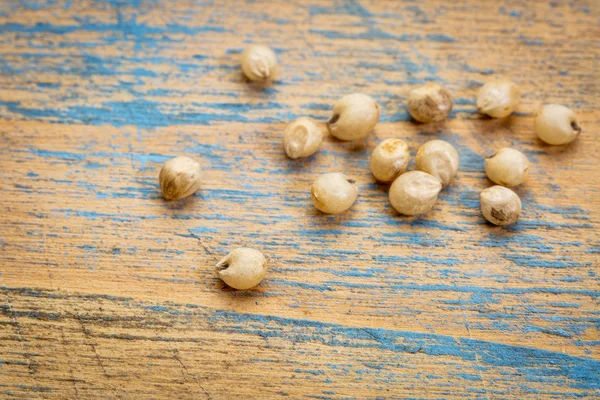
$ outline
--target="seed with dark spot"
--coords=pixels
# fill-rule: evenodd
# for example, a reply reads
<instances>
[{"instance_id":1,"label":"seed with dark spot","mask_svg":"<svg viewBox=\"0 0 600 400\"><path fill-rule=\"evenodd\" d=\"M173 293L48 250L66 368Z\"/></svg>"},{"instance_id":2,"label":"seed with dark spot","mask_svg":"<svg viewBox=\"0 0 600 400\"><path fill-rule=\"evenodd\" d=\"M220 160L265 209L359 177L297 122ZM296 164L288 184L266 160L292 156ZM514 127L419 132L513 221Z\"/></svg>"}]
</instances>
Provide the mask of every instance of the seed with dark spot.
<instances>
[{"instance_id":1,"label":"seed with dark spot","mask_svg":"<svg viewBox=\"0 0 600 400\"><path fill-rule=\"evenodd\" d=\"M501 186L493 186L493 187L483 190L480 195L481 209L482 213L486 220L496 225L503 226L512 224L517 222L521 213L521 202L517 194L508 188Z\"/></svg>"},{"instance_id":2,"label":"seed with dark spot","mask_svg":"<svg viewBox=\"0 0 600 400\"><path fill-rule=\"evenodd\" d=\"M491 211L491 216L500 221L505 221L507 220L507 216L505 212L501 209L492 208Z\"/></svg>"}]
</instances>

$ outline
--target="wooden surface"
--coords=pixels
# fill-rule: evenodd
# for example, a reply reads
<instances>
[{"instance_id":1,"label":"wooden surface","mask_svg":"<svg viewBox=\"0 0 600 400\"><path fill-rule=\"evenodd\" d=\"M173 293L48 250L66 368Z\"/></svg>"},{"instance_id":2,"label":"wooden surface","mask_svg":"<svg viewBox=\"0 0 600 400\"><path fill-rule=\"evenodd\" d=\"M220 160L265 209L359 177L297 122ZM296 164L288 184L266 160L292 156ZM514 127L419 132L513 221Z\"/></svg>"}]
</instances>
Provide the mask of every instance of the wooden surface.
<instances>
[{"instance_id":1,"label":"wooden surface","mask_svg":"<svg viewBox=\"0 0 600 400\"><path fill-rule=\"evenodd\" d=\"M594 1L458 1L239 2L7 0L0 2L0 398L78 399L383 398L567 398L600 396L600 216L599 3ZM442 193L433 211L420 218L399 217L389 206L386 187L374 183L368 169L369 154L377 143L391 136L407 140L413 157L420 144L435 137L450 141L460 150L461 166L455 182ZM327 137L321 152L305 161L289 161L282 152L282 131L287 122L304 114L325 121L336 98L357 91L371 94L381 104L382 118L373 135L359 143L342 143ZM478 193L491 185L483 173L483 157L506 145L523 150L533 164L528 182L517 189L525 208L520 222L508 230L486 224L480 215ZM238 292L225 288L212 268L220 257L241 244L261 249L270 260L268 276L255 291ZM309 185L320 173L343 171L359 181L360 198L351 211L339 216L320 215L309 203ZM204 169L204 187L195 197L168 204L159 197L157 174L167 158L183 154L199 157ZM576 110L585 133L570 146L549 147L535 139L531 116L541 102L562 103ZM404 105L408 89L426 81L440 82L452 91L456 104L449 121L427 126L411 123ZM479 85L498 74L512 78L524 92L518 112L506 120L489 120L475 113L474 98ZM263 42L275 48L282 66L278 81L265 88L243 82L239 69L239 53L248 43Z\"/></svg>"}]
</instances>

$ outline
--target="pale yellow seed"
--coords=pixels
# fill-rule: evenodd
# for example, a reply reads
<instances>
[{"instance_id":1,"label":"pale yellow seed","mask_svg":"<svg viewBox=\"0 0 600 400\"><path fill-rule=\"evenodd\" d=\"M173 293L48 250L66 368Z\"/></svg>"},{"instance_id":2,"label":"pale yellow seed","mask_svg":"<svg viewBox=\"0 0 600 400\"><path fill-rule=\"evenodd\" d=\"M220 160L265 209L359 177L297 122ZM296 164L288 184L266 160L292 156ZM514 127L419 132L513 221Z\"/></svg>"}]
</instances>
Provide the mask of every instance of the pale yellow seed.
<instances>
[{"instance_id":1,"label":"pale yellow seed","mask_svg":"<svg viewBox=\"0 0 600 400\"><path fill-rule=\"evenodd\" d=\"M521 213L521 201L517 194L508 188L501 186L494 186L482 191L480 195L480 200L481 210L484 218L493 224L501 226L509 225L517 222Z\"/></svg>"},{"instance_id":2,"label":"pale yellow seed","mask_svg":"<svg viewBox=\"0 0 600 400\"><path fill-rule=\"evenodd\" d=\"M520 99L520 91L516 84L509 80L503 79L497 79L488 82L480 88L477 98L477 107L479 112L494 118L502 118L508 116L515 110L519 103Z\"/></svg>"},{"instance_id":3,"label":"pale yellow seed","mask_svg":"<svg viewBox=\"0 0 600 400\"><path fill-rule=\"evenodd\" d=\"M459 156L457 151L450 143L440 140L431 140L422 145L419 149L416 156L416 166L418 170L428 173L438 179L444 187L449 185L454 178L459 168Z\"/></svg>"},{"instance_id":4,"label":"pale yellow seed","mask_svg":"<svg viewBox=\"0 0 600 400\"><path fill-rule=\"evenodd\" d=\"M242 247L234 250L222 259L216 266L219 277L228 285L233 288L241 290L252 288L260 283L263 279L266 273L266 260L264 256L260 251L246 247Z\"/></svg>"},{"instance_id":5,"label":"pale yellow seed","mask_svg":"<svg viewBox=\"0 0 600 400\"><path fill-rule=\"evenodd\" d=\"M245 49L241 56L241 67L244 74L247 78L253 81L263 81L273 77L277 66L277 61L275 53L269 47L262 45L251 45Z\"/></svg>"},{"instance_id":6,"label":"pale yellow seed","mask_svg":"<svg viewBox=\"0 0 600 400\"><path fill-rule=\"evenodd\" d=\"M421 171L410 171L399 176L392 184L389 191L389 198L392 206L401 214L412 216L426 213L433 207L442 188L440 181L436 178L429 174Z\"/></svg>"},{"instance_id":7,"label":"pale yellow seed","mask_svg":"<svg viewBox=\"0 0 600 400\"><path fill-rule=\"evenodd\" d=\"M429 83L425 85L411 90L408 97L407 105L409 112L414 119L423 123L436 122L444 120L448 115L452 109L453 105L453 100L449 91L445 88L435 83Z\"/></svg>"},{"instance_id":8,"label":"pale yellow seed","mask_svg":"<svg viewBox=\"0 0 600 400\"><path fill-rule=\"evenodd\" d=\"M201 181L200 182L201 172L200 165L197 161L185 156L180 156L169 160L163 165L159 175L159 181L163 197L167 200L177 200L191 195L200 189Z\"/></svg>"},{"instance_id":9,"label":"pale yellow seed","mask_svg":"<svg viewBox=\"0 0 600 400\"><path fill-rule=\"evenodd\" d=\"M370 163L370 168L373 175L378 181L386 183L391 182L406 170L409 160L409 153L408 146L405 141L393 138L387 139L380 143L374 150L371 156Z\"/></svg>"},{"instance_id":10,"label":"pale yellow seed","mask_svg":"<svg viewBox=\"0 0 600 400\"><path fill-rule=\"evenodd\" d=\"M330 133L335 137L339 139L348 141L361 139L369 135L373 130L380 118L380 110L378 105L372 97L361 93L355 93L343 97L336 103L333 109L332 114L328 122L328 128Z\"/></svg>"},{"instance_id":11,"label":"pale yellow seed","mask_svg":"<svg viewBox=\"0 0 600 400\"><path fill-rule=\"evenodd\" d=\"M486 174L490 180L499 185L510 187L519 185L526 181L529 174L529 162L525 154L517 150L510 148L501 148L491 157L486 159L484 166Z\"/></svg>"},{"instance_id":12,"label":"pale yellow seed","mask_svg":"<svg viewBox=\"0 0 600 400\"><path fill-rule=\"evenodd\" d=\"M311 118L305 117L301 117L290 123L285 129L283 139L285 153L292 159L307 157L318 151L322 142L323 137L323 133L321 129Z\"/></svg>"},{"instance_id":13,"label":"pale yellow seed","mask_svg":"<svg viewBox=\"0 0 600 400\"><path fill-rule=\"evenodd\" d=\"M542 106L537 112L534 123L536 135L545 142L552 145L560 145L573 142L580 134L582 130L577 120L576 114L570 109L564 106L556 104L548 104Z\"/></svg>"},{"instance_id":14,"label":"pale yellow seed","mask_svg":"<svg viewBox=\"0 0 600 400\"><path fill-rule=\"evenodd\" d=\"M341 213L347 210L353 205L357 198L358 194L358 189L355 180L347 178L343 173L328 173L321 176L314 181L311 187L311 199L315 207L324 213L335 214Z\"/></svg>"}]
</instances>

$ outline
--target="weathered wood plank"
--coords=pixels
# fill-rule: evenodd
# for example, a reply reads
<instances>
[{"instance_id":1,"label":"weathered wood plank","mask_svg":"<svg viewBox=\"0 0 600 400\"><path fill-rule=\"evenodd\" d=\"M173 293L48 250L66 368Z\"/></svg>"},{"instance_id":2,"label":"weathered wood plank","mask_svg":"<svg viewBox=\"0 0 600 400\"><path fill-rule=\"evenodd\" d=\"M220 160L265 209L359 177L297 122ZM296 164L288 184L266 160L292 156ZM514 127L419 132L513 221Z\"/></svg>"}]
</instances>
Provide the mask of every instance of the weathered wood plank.
<instances>
[{"instance_id":1,"label":"weathered wood plank","mask_svg":"<svg viewBox=\"0 0 600 400\"><path fill-rule=\"evenodd\" d=\"M361 398L444 397L499 398L599 396L600 385L599 254L600 207L598 77L598 6L595 2L459 3L350 1L342 2L222 2L199 4L184 2L8 2L0 3L0 193L0 397L17 398ZM439 136L458 148L462 164L456 181L442 193L433 211L420 218L400 218L388 204L386 187L374 183L368 169L369 153L385 137L405 138L414 156L420 144ZM287 121L306 114L324 122L335 99L354 90L371 94L382 105L382 120L371 137L359 143L342 143L328 137L321 152L305 161L289 161L281 149L281 133ZM525 213L517 226L505 230L485 224L479 213L478 193L490 184L483 172L483 157L504 146L518 147L529 156L533 168L528 182L518 189ZM255 291L231 292L216 277L212 268L218 258L240 244L261 248L271 261L267 278ZM203 190L191 199L168 204L160 199L156 177L163 161L177 154L197 155L206 173ZM346 214L334 217L321 215L309 204L309 185L319 173L342 170L359 181L359 202ZM535 139L531 117L541 102L560 102L577 110L585 133L571 146L549 147ZM449 121L428 126L412 124L403 105L408 89L425 81L439 81L451 90L457 103ZM478 86L494 75L510 76L524 91L518 113L503 121L484 119L475 112L474 97ZM267 89L243 82L237 59L245 44L260 41L275 47L282 65L281 78Z\"/></svg>"}]
</instances>

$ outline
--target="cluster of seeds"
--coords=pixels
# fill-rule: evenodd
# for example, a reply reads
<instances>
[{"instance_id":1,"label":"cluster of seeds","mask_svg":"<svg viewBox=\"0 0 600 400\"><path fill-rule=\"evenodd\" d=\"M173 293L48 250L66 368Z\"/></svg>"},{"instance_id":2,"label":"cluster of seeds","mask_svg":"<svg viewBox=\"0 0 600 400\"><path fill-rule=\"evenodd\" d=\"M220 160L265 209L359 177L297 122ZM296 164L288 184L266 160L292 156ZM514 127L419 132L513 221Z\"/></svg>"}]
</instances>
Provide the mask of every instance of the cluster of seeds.
<instances>
[{"instance_id":1,"label":"cluster of seeds","mask_svg":"<svg viewBox=\"0 0 600 400\"><path fill-rule=\"evenodd\" d=\"M423 214L432 209L441 190L451 183L459 168L459 154L450 143L440 140L429 140L418 149L415 162L416 170L407 172L410 156L407 142L397 138L383 140L373 151L370 160L370 171L378 182L389 184L389 200L393 208L401 214L412 216ZM496 225L502 226L516 223L521 213L521 202L518 195L509 188L523 184L529 175L529 162L525 154L513 148L502 148L485 160L484 169L487 176L495 185L482 191L480 195L481 212L486 220ZM368 137L380 120L380 107L373 98L363 93L354 93L343 97L336 102L326 126L332 136L343 141L353 141ZM323 213L340 214L351 208L358 196L358 187L355 180L339 172L323 174L311 184L310 197L315 207ZM215 265L219 276L228 285L237 289L248 289L260 283L266 272L266 259L259 250L243 247L234 250ZM574 141L582 131L573 111L561 105L549 104L541 106L535 117L534 128L539 139L551 145L562 145ZM160 172L159 181L164 200L177 200L191 195L200 189L201 177L200 163L188 157L180 156L167 161ZM423 123L439 122L447 118L453 107L453 97L447 89L434 82L410 90L407 101L407 108L414 120ZM476 105L479 112L493 118L504 118L511 114L519 104L520 90L516 84L506 79L494 79L481 87L477 95ZM291 122L283 131L283 148L288 157L295 159L311 156L319 150L323 140L323 131L319 123L308 117L301 117ZM266 46L252 44L241 55L241 70L250 81L266 82L274 79L277 71L277 60L274 52Z\"/></svg>"},{"instance_id":2,"label":"cluster of seeds","mask_svg":"<svg viewBox=\"0 0 600 400\"><path fill-rule=\"evenodd\" d=\"M390 204L401 214L412 216L426 213L433 207L442 188L449 185L458 170L459 164L458 153L452 145L442 140L432 140L422 145L417 152L416 161L417 171L413 171L402 174L392 182L389 192Z\"/></svg>"},{"instance_id":3,"label":"cluster of seeds","mask_svg":"<svg viewBox=\"0 0 600 400\"><path fill-rule=\"evenodd\" d=\"M440 191L451 183L459 168L459 154L450 143L440 140L431 140L420 147L416 156L416 171L406 172L410 155L407 143L397 138L383 140L373 151L370 161L371 172L377 181L391 184L389 191L389 200L394 209L402 214L411 216L426 213L434 206ZM513 148L503 148L485 160L484 169L489 179L498 185L483 191L480 196L482 214L491 223L501 226L517 222L521 212L521 203L517 194L508 188L523 184L529 175L529 162L525 154ZM368 95L357 93L343 97L335 105L327 125L330 134L341 140L356 140L366 137L373 129L379 120L380 110L376 102ZM347 211L356 200L358 192L355 181L340 173L322 175L311 186L311 198L315 206L322 212L335 214ZM454 106L452 96L447 89L435 83L429 83L411 90L408 96L407 107L411 116L418 122L427 123L444 121ZM548 144L565 144L574 140L581 131L573 112L564 106L554 105L543 105L535 117L535 130L538 137ZM478 111L492 118L505 118L515 110L520 100L520 90L516 84L506 79L495 79L481 86L476 101ZM313 120L303 117L291 123L284 132L284 149L291 158L305 157L314 154L322 141L322 132ZM298 126L305 127L301 131Z\"/></svg>"},{"instance_id":4,"label":"cluster of seeds","mask_svg":"<svg viewBox=\"0 0 600 400\"><path fill-rule=\"evenodd\" d=\"M425 213L432 208L442 188L448 186L458 171L459 163L458 153L452 145L442 140L433 140L426 143L419 149L416 159L417 171L406 173L410 157L409 147L402 139L392 138L383 141L373 151L370 161L370 169L376 180L385 183L392 183L389 192L390 203L399 213L412 216ZM331 116L327 123L328 130L332 136L345 141L362 139L372 132L380 117L380 109L376 101L366 94L355 93L343 97L334 105ZM352 206L358 197L358 189L355 180L347 177L341 173L329 173L321 176L314 181L311 187L311 199L316 208L325 213L336 214L344 212ZM408 106L412 115L417 115L419 120L425 122L444 120L452 108L452 97L448 91L436 84L429 84L421 88L414 89L409 96ZM290 158L306 157L315 153L322 142L322 132L314 121L306 117L301 117L288 125L284 132L284 150Z\"/></svg>"}]
</instances>

